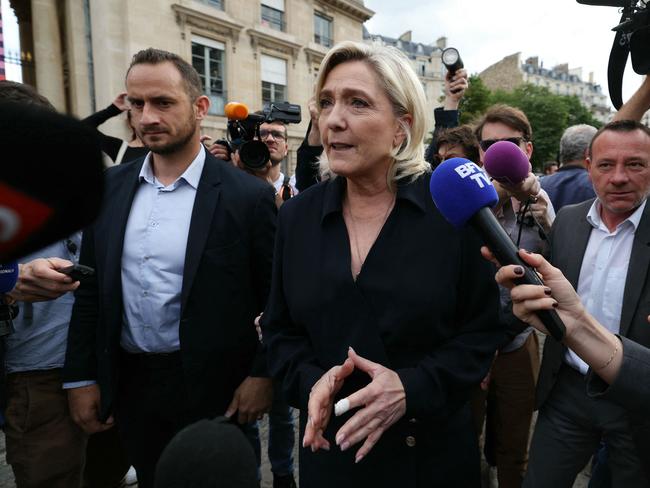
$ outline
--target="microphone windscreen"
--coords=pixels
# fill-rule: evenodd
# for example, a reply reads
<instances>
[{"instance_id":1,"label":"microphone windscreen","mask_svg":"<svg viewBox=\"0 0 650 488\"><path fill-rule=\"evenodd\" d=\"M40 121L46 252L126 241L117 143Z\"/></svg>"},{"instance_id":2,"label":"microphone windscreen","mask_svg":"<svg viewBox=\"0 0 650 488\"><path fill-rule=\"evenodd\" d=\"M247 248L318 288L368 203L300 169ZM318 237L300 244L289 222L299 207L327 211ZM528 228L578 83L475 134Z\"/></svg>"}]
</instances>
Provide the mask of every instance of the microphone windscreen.
<instances>
[{"instance_id":1,"label":"microphone windscreen","mask_svg":"<svg viewBox=\"0 0 650 488\"><path fill-rule=\"evenodd\" d=\"M8 264L0 264L0 295L10 292L14 287L17 281L19 268L17 262L14 261Z\"/></svg>"},{"instance_id":2,"label":"microphone windscreen","mask_svg":"<svg viewBox=\"0 0 650 488\"><path fill-rule=\"evenodd\" d=\"M0 102L0 146L3 152L0 162L0 262L6 262L38 250L87 226L95 219L101 203L103 188L103 164L97 131L72 118L38 106L11 102Z\"/></svg>"},{"instance_id":3,"label":"microphone windscreen","mask_svg":"<svg viewBox=\"0 0 650 488\"><path fill-rule=\"evenodd\" d=\"M247 118L249 114L249 109L245 104L237 102L230 102L225 106L224 111L227 119L232 120L243 120Z\"/></svg>"},{"instance_id":4,"label":"microphone windscreen","mask_svg":"<svg viewBox=\"0 0 650 488\"><path fill-rule=\"evenodd\" d=\"M497 192L484 171L474 163L464 158L451 158L438 165L431 175L430 184L430 192L434 202L444 218L457 228L464 226L467 221L483 207L492 207L497 204L498 200Z\"/></svg>"},{"instance_id":5,"label":"microphone windscreen","mask_svg":"<svg viewBox=\"0 0 650 488\"><path fill-rule=\"evenodd\" d=\"M530 164L527 156L521 148L512 142L506 141L498 141L490 146L485 153L483 161L485 170L491 177L500 182L510 184L515 184L519 183L525 179L529 173L530 169Z\"/></svg>"}]
</instances>

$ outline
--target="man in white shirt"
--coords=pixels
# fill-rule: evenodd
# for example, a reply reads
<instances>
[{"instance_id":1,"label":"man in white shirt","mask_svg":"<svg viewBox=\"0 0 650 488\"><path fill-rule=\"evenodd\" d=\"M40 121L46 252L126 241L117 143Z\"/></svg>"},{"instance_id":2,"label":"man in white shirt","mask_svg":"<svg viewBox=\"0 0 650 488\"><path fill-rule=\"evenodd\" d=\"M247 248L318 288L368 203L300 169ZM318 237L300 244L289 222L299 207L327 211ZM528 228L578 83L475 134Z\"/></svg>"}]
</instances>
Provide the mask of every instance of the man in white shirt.
<instances>
[{"instance_id":1,"label":"man in white shirt","mask_svg":"<svg viewBox=\"0 0 650 488\"><path fill-rule=\"evenodd\" d=\"M608 124L596 133L589 148L588 169L597 199L566 207L559 212L551 234L553 264L562 270L578 291L589 312L610 330L646 346L650 345L650 332L646 320L650 307L650 279L648 275L650 232L650 208L645 204L650 188L650 129L634 121L619 121ZM589 368L573 352L554 340L548 339L545 345L537 392L538 419L531 446L530 463L523 486L570 486L597 447L601 437L607 441L613 486L637 487L648 486L650 478L643 468L648 468L650 422L646 419L635 417L621 406L603 399L588 397L584 387L584 376Z\"/></svg>"}]
</instances>

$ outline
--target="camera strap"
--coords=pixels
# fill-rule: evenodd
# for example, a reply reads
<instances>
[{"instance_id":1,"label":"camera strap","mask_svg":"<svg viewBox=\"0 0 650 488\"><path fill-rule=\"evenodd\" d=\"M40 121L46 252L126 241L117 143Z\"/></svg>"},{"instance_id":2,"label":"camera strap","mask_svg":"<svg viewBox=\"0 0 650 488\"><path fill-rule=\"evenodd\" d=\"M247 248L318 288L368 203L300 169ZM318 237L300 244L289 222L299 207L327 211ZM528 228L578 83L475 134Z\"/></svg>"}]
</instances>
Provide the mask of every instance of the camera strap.
<instances>
[{"instance_id":1,"label":"camera strap","mask_svg":"<svg viewBox=\"0 0 650 488\"><path fill-rule=\"evenodd\" d=\"M623 105L622 95L622 84L626 65L630 50L630 35L622 31L624 30L617 30L610 54L608 66L608 87L612 103L617 110ZM620 23L626 22L627 14L623 13Z\"/></svg>"}]
</instances>

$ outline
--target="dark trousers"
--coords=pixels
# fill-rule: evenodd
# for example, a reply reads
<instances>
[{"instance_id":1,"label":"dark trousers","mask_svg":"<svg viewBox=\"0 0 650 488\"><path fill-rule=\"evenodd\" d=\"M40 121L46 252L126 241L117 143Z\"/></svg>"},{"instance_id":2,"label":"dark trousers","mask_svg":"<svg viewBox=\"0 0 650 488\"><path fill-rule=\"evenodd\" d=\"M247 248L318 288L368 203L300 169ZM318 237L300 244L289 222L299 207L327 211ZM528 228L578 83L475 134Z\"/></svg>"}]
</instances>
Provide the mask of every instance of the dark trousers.
<instances>
[{"instance_id":1,"label":"dark trousers","mask_svg":"<svg viewBox=\"0 0 650 488\"><path fill-rule=\"evenodd\" d=\"M121 358L119 390L116 408L116 419L130 462L136 469L139 488L153 488L156 464L164 448L176 433L197 419L193 418L187 408L187 397L184 384L180 356L179 352L170 354L150 355L142 354L134 355L123 353Z\"/></svg>"},{"instance_id":2,"label":"dark trousers","mask_svg":"<svg viewBox=\"0 0 650 488\"><path fill-rule=\"evenodd\" d=\"M121 482L129 469L130 465L117 427L111 429L93 434L89 436L86 451L86 461L83 474L83 482L82 486L85 488L118 488L122 486Z\"/></svg>"},{"instance_id":3,"label":"dark trousers","mask_svg":"<svg viewBox=\"0 0 650 488\"><path fill-rule=\"evenodd\" d=\"M292 475L294 470L293 452L295 437L295 426L293 410L287 403L282 394L280 383L274 383L274 393L272 405L268 415L269 429L267 454L274 477ZM261 446L259 434L259 423L255 422L242 427L243 431L253 446L258 464L258 478L261 478Z\"/></svg>"},{"instance_id":4,"label":"dark trousers","mask_svg":"<svg viewBox=\"0 0 650 488\"><path fill-rule=\"evenodd\" d=\"M540 409L531 445L529 466L524 483L525 488L540 487L551 487L558 488L571 487L577 475L596 450L602 438L607 442L612 480L612 486L630 488L648 487L648 483L635 447L626 411L618 405L605 400L591 398L586 395L584 376L567 365L563 365L551 393Z\"/></svg>"}]
</instances>

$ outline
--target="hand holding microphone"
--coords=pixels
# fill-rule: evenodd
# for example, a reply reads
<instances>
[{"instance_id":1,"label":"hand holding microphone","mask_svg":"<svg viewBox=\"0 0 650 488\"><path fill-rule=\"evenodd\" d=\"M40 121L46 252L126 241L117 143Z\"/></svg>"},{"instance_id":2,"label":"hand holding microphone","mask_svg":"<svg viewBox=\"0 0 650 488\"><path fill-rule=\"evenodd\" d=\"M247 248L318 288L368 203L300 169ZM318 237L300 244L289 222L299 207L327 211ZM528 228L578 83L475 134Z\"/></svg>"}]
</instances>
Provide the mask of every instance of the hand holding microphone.
<instances>
[{"instance_id":1,"label":"hand holding microphone","mask_svg":"<svg viewBox=\"0 0 650 488\"><path fill-rule=\"evenodd\" d=\"M490 208L498 203L498 195L488 176L474 162L461 158L452 158L440 164L431 175L430 190L433 201L445 219L459 229L468 223L477 230L498 261L503 265L515 264L521 266L524 273L517 283L526 284L544 285L537 273L519 257L517 248L496 219ZM564 337L565 327L555 310L543 310L538 313L539 318L553 337L559 341Z\"/></svg>"}]
</instances>

